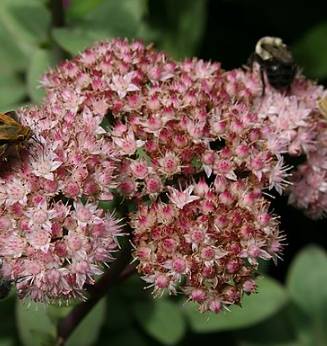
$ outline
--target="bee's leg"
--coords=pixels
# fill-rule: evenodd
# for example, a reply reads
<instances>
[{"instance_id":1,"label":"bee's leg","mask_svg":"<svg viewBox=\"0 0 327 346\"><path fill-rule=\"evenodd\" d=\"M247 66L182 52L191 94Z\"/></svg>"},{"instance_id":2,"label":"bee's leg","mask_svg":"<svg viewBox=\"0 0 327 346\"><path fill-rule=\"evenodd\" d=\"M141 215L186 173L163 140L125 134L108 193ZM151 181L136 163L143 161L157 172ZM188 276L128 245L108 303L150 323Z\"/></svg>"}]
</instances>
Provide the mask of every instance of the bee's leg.
<instances>
[{"instance_id":1,"label":"bee's leg","mask_svg":"<svg viewBox=\"0 0 327 346\"><path fill-rule=\"evenodd\" d=\"M6 151L8 147L8 144L4 144L0 146L0 158L3 158L4 160L3 156Z\"/></svg>"},{"instance_id":2,"label":"bee's leg","mask_svg":"<svg viewBox=\"0 0 327 346\"><path fill-rule=\"evenodd\" d=\"M27 275L20 277L13 280L14 283L15 281L15 284L25 281L27 278L32 277L32 275Z\"/></svg>"},{"instance_id":3,"label":"bee's leg","mask_svg":"<svg viewBox=\"0 0 327 346\"><path fill-rule=\"evenodd\" d=\"M15 145L16 155L19 161L21 162L21 158L19 149L19 145L16 145L16 147Z\"/></svg>"},{"instance_id":4,"label":"bee's leg","mask_svg":"<svg viewBox=\"0 0 327 346\"><path fill-rule=\"evenodd\" d=\"M265 87L266 87L264 75L264 68L260 66L260 76L262 84L262 90L261 97L263 98L265 95Z\"/></svg>"},{"instance_id":5,"label":"bee's leg","mask_svg":"<svg viewBox=\"0 0 327 346\"><path fill-rule=\"evenodd\" d=\"M247 61L247 64L245 65L249 66L251 71L253 70L253 66L255 59L255 53L252 53L249 57Z\"/></svg>"}]
</instances>

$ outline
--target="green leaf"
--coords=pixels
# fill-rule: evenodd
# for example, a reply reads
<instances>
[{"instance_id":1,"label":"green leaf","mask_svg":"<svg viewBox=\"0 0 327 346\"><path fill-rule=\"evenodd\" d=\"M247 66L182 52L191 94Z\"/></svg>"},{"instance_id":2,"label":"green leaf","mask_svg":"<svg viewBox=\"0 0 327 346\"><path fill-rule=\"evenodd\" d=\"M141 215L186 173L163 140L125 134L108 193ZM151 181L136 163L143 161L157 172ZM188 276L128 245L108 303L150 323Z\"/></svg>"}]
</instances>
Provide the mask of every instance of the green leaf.
<instances>
[{"instance_id":1,"label":"green leaf","mask_svg":"<svg viewBox=\"0 0 327 346\"><path fill-rule=\"evenodd\" d=\"M310 246L298 253L298 254L292 263L288 273L287 282L287 286L291 299L306 313L314 318L318 315L323 315L327 307L327 255L322 249L316 246Z\"/></svg>"},{"instance_id":2,"label":"green leaf","mask_svg":"<svg viewBox=\"0 0 327 346\"><path fill-rule=\"evenodd\" d=\"M1 300L0 305L0 322L1 320L0 327L0 334L2 338L9 338L13 336L15 332L16 327L15 326L15 315L14 306L15 298L11 296L10 298L3 300Z\"/></svg>"},{"instance_id":3,"label":"green leaf","mask_svg":"<svg viewBox=\"0 0 327 346\"><path fill-rule=\"evenodd\" d=\"M86 47L90 46L96 41L119 37L136 38L137 32L141 26L141 19L144 12L144 7L141 0L107 0L100 3L81 20L77 21L72 28L57 28L52 30L52 34L57 43L68 52L74 55L85 49ZM85 5L93 7L94 4L89 3Z\"/></svg>"},{"instance_id":4,"label":"green leaf","mask_svg":"<svg viewBox=\"0 0 327 346\"><path fill-rule=\"evenodd\" d=\"M151 34L155 33L153 39L155 39L158 47L161 50L167 51L169 55L176 59L182 59L186 57L190 57L194 55L197 49L203 35L205 27L207 14L207 1L189 0L182 0L176 1L172 0L168 0L163 2L158 2L155 17L150 17L149 25L141 27L140 36L146 39L151 38Z\"/></svg>"},{"instance_id":5,"label":"green leaf","mask_svg":"<svg viewBox=\"0 0 327 346\"><path fill-rule=\"evenodd\" d=\"M19 108L23 107L27 108L25 107L30 107L31 105L32 104L26 101L22 101L22 102L11 104L0 109L4 113L10 111L17 110Z\"/></svg>"},{"instance_id":6,"label":"green leaf","mask_svg":"<svg viewBox=\"0 0 327 346\"><path fill-rule=\"evenodd\" d=\"M72 307L47 306L46 304L32 302L28 303L29 307L18 300L16 308L19 333L24 346L43 346L51 340L54 340L56 335L56 324L59 319L67 315L72 308ZM65 344L65 346L86 346L93 345L97 339L104 320L106 305L105 299L102 299L91 311L74 331Z\"/></svg>"},{"instance_id":7,"label":"green leaf","mask_svg":"<svg viewBox=\"0 0 327 346\"><path fill-rule=\"evenodd\" d=\"M287 278L287 286L291 300L295 303L291 311L291 320L298 339L302 345L325 345L327 342L327 332L325 327L327 322L327 293L326 289L327 285L327 256L325 251L317 246L309 246L300 252L293 261L289 270Z\"/></svg>"},{"instance_id":8,"label":"green leaf","mask_svg":"<svg viewBox=\"0 0 327 346\"><path fill-rule=\"evenodd\" d=\"M27 71L27 81L28 93L33 102L40 103L41 99L45 96L45 90L40 88L39 89L40 80L41 76L48 70L50 66L55 64L55 60L52 54L48 50L39 48L35 49L31 57L30 64Z\"/></svg>"},{"instance_id":9,"label":"green leaf","mask_svg":"<svg viewBox=\"0 0 327 346\"><path fill-rule=\"evenodd\" d=\"M23 101L26 96L26 91L25 86L22 80L15 74L9 75L2 75L0 79L0 107L1 111L8 107Z\"/></svg>"},{"instance_id":10,"label":"green leaf","mask_svg":"<svg viewBox=\"0 0 327 346\"><path fill-rule=\"evenodd\" d=\"M303 311L300 307L293 303L290 307L288 314L289 320L296 336L296 338L300 344L305 346L310 345L326 345L325 329L321 319L311 318Z\"/></svg>"},{"instance_id":11,"label":"green leaf","mask_svg":"<svg viewBox=\"0 0 327 346\"><path fill-rule=\"evenodd\" d=\"M121 284L119 288L122 292L127 298L128 299L132 301L139 300L139 299L148 300L153 299L150 290L145 290L144 287L144 282L140 277L138 274L130 276L125 282L124 280L124 284Z\"/></svg>"},{"instance_id":12,"label":"green leaf","mask_svg":"<svg viewBox=\"0 0 327 346\"><path fill-rule=\"evenodd\" d=\"M206 19L206 13L207 1L189 0L180 1L176 11L176 1L172 0L167 2L168 6L169 15L175 22L177 24L176 31L170 32L173 34L169 36L164 36L166 39L163 44L164 50L166 50L178 59L193 55L196 50L204 31ZM179 12L178 18L176 20L176 12Z\"/></svg>"},{"instance_id":13,"label":"green leaf","mask_svg":"<svg viewBox=\"0 0 327 346\"><path fill-rule=\"evenodd\" d=\"M91 311L82 321L73 332L65 344L67 346L78 346L82 345L84 346L93 345L97 339L103 324L106 312L106 299L102 299ZM53 326L57 326L60 320L69 314L74 307L74 306L65 307L53 306L48 307L48 312L47 316L53 325ZM82 302L77 304L83 304Z\"/></svg>"},{"instance_id":14,"label":"green leaf","mask_svg":"<svg viewBox=\"0 0 327 346\"><path fill-rule=\"evenodd\" d=\"M300 342L293 341L295 342L278 343L269 343L271 342L265 343L250 343L246 342L241 344L241 346L303 346L303 344L298 343Z\"/></svg>"},{"instance_id":15,"label":"green leaf","mask_svg":"<svg viewBox=\"0 0 327 346\"><path fill-rule=\"evenodd\" d=\"M271 316L284 306L287 300L286 292L281 285L272 279L265 277L267 278L261 278L258 282L258 293L243 297L242 304L242 308L235 306L230 307L231 312L222 312L218 315L208 314L200 314L196 309L197 305L189 303L186 307L185 312L191 325L191 329L195 332L204 333L219 331L234 330L251 326L256 324Z\"/></svg>"},{"instance_id":16,"label":"green leaf","mask_svg":"<svg viewBox=\"0 0 327 346\"><path fill-rule=\"evenodd\" d=\"M134 305L133 310L136 318L139 323L146 332L155 339L165 345L174 345L182 339L186 331L186 326L179 307L170 301L166 300L159 300L155 302L147 301L149 302L139 302Z\"/></svg>"},{"instance_id":17,"label":"green leaf","mask_svg":"<svg viewBox=\"0 0 327 346\"><path fill-rule=\"evenodd\" d=\"M319 24L310 29L302 38L292 45L292 49L295 59L300 66L304 68L304 74L312 78L327 78L327 39L326 41L327 33L327 22L324 23Z\"/></svg>"},{"instance_id":18,"label":"green leaf","mask_svg":"<svg viewBox=\"0 0 327 346\"><path fill-rule=\"evenodd\" d=\"M139 27L143 13L144 7L142 1L138 0L122 0L118 1L114 0L107 0L103 2L85 17L85 20L82 27L93 30L102 30L110 37L134 38Z\"/></svg>"},{"instance_id":19,"label":"green leaf","mask_svg":"<svg viewBox=\"0 0 327 346\"><path fill-rule=\"evenodd\" d=\"M70 0L70 5L67 9L67 15L73 18L82 18L97 7L100 4L106 0Z\"/></svg>"},{"instance_id":20,"label":"green leaf","mask_svg":"<svg viewBox=\"0 0 327 346\"><path fill-rule=\"evenodd\" d=\"M197 168L199 168L203 166L203 165L199 158L195 157L194 159L193 157L192 164L193 166Z\"/></svg>"},{"instance_id":21,"label":"green leaf","mask_svg":"<svg viewBox=\"0 0 327 346\"><path fill-rule=\"evenodd\" d=\"M81 346L81 345L85 346L94 345L98 338L100 333L100 331L104 321L106 312L106 299L102 299L91 311L84 319L78 327L76 328L71 336L65 344L65 346Z\"/></svg>"},{"instance_id":22,"label":"green leaf","mask_svg":"<svg viewBox=\"0 0 327 346\"><path fill-rule=\"evenodd\" d=\"M106 39L107 37L106 33L100 30L98 31L93 30L93 31L82 28L77 26L73 28L57 28L52 30L53 37L58 44L65 50L73 55L78 54L86 48L94 44L95 41L102 40Z\"/></svg>"},{"instance_id":23,"label":"green leaf","mask_svg":"<svg viewBox=\"0 0 327 346\"><path fill-rule=\"evenodd\" d=\"M5 339L1 339L0 342L0 346L13 346L15 345L15 341L12 339L7 338Z\"/></svg>"},{"instance_id":24,"label":"green leaf","mask_svg":"<svg viewBox=\"0 0 327 346\"><path fill-rule=\"evenodd\" d=\"M103 209L105 211L114 212L116 207L117 203L115 199L112 200L108 202L101 201L99 202L98 203L99 208Z\"/></svg>"},{"instance_id":25,"label":"green leaf","mask_svg":"<svg viewBox=\"0 0 327 346\"><path fill-rule=\"evenodd\" d=\"M105 342L104 342L100 345L111 345L115 346L124 345L141 346L145 346L149 345L147 341L142 336L138 331L129 327L129 329L127 329L123 332L119 333L119 335L117 336L105 338Z\"/></svg>"},{"instance_id":26,"label":"green leaf","mask_svg":"<svg viewBox=\"0 0 327 346\"><path fill-rule=\"evenodd\" d=\"M23 3L15 1L10 2L12 3L3 2L0 7L0 19L15 40L19 41L22 46L29 51L31 47L43 43L47 38L50 25L50 13L42 3L36 1Z\"/></svg>"},{"instance_id":27,"label":"green leaf","mask_svg":"<svg viewBox=\"0 0 327 346\"><path fill-rule=\"evenodd\" d=\"M151 159L148 154L144 151L143 147L139 148L136 151L137 158L141 159L144 158L145 158L148 166L151 166Z\"/></svg>"},{"instance_id":28,"label":"green leaf","mask_svg":"<svg viewBox=\"0 0 327 346\"><path fill-rule=\"evenodd\" d=\"M260 274L264 274L268 272L271 265L272 265L271 261L263 260L264 259L259 259L259 261L258 270Z\"/></svg>"},{"instance_id":29,"label":"green leaf","mask_svg":"<svg viewBox=\"0 0 327 346\"><path fill-rule=\"evenodd\" d=\"M42 1L40 0L1 0L0 3L0 7L6 7L14 5L16 6L27 5L32 6L36 5L37 6Z\"/></svg>"},{"instance_id":30,"label":"green leaf","mask_svg":"<svg viewBox=\"0 0 327 346\"><path fill-rule=\"evenodd\" d=\"M46 304L30 302L29 307L27 307L27 304L23 304L21 301L17 300L16 308L17 324L20 338L24 346L41 346L50 340L55 338L56 332L55 326L51 323L47 313L47 308Z\"/></svg>"},{"instance_id":31,"label":"green leaf","mask_svg":"<svg viewBox=\"0 0 327 346\"><path fill-rule=\"evenodd\" d=\"M142 21L138 29L136 37L140 39L145 43L151 43L156 42L156 47L158 47L158 43L162 37L163 34L161 30L152 26L148 23L144 21Z\"/></svg>"},{"instance_id":32,"label":"green leaf","mask_svg":"<svg viewBox=\"0 0 327 346\"><path fill-rule=\"evenodd\" d=\"M24 52L10 36L10 34L7 29L4 25L0 17L0 71L1 75L8 73L8 71L15 71L20 70L20 71L25 69L28 63L27 55Z\"/></svg>"},{"instance_id":33,"label":"green leaf","mask_svg":"<svg viewBox=\"0 0 327 346\"><path fill-rule=\"evenodd\" d=\"M108 296L107 303L107 317L104 323L107 330L114 332L118 330L123 331L128 330L131 326L133 322L133 317L130 311L130 302L123 293L121 287L113 287L110 291Z\"/></svg>"},{"instance_id":34,"label":"green leaf","mask_svg":"<svg viewBox=\"0 0 327 346\"><path fill-rule=\"evenodd\" d=\"M256 344L263 344L268 343L281 344L285 343L285 344L293 342L297 340L295 331L290 326L290 318L289 316L290 304L286 304L283 308L278 311L279 312L261 322L251 327L243 328L233 332L234 337L245 342Z\"/></svg>"}]
</instances>

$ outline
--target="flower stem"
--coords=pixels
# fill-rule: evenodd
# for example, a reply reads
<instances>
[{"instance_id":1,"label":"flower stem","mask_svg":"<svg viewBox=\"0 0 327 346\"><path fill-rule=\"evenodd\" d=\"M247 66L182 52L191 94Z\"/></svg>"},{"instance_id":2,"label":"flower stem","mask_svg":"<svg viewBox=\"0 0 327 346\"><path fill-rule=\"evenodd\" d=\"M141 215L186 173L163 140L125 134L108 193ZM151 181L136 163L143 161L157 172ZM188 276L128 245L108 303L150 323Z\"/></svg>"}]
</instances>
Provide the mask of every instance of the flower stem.
<instances>
[{"instance_id":1,"label":"flower stem","mask_svg":"<svg viewBox=\"0 0 327 346\"><path fill-rule=\"evenodd\" d=\"M117 281L120 282L125 280L129 277L135 273L136 273L136 264L131 264L124 269L119 276Z\"/></svg>"},{"instance_id":2,"label":"flower stem","mask_svg":"<svg viewBox=\"0 0 327 346\"><path fill-rule=\"evenodd\" d=\"M51 15L52 24L51 22L51 29L56 28L62 28L66 26L65 14L64 5L62 0L50 0L50 5L49 3ZM51 41L52 49L57 61L61 61L66 59L69 57L67 53L61 47L52 36L52 32L50 32Z\"/></svg>"},{"instance_id":3,"label":"flower stem","mask_svg":"<svg viewBox=\"0 0 327 346\"><path fill-rule=\"evenodd\" d=\"M128 266L124 272L124 269L131 259L131 246L128 241L117 259L115 260L110 268L95 285L89 287L90 298L84 303L78 305L61 321L57 327L57 337L56 346L63 346L68 338L79 324L106 293L111 286L118 281L121 281L133 273ZM129 266L131 267L136 268L133 266Z\"/></svg>"}]
</instances>

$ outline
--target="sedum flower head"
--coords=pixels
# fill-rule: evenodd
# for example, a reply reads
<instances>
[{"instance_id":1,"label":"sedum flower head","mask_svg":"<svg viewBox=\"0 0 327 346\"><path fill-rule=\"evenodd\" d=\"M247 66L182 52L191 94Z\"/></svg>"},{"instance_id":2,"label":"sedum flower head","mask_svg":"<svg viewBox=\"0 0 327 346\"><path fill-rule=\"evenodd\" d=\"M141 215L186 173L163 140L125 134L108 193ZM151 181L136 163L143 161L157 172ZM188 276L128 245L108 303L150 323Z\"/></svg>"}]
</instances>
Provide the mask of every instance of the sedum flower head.
<instances>
[{"instance_id":1,"label":"sedum flower head","mask_svg":"<svg viewBox=\"0 0 327 346\"><path fill-rule=\"evenodd\" d=\"M19 110L22 121L33 129L36 141L32 141L27 149L21 152L19 157L11 157L0 163L0 191L1 196L0 215L0 256L2 257L1 276L10 279L20 279L18 285L20 296L29 297L37 301L67 300L73 298L83 299L83 294L86 284L94 284L95 277L102 273L103 263L113 260L113 251L117 250L117 237L121 231L118 222L112 214L105 213L99 206L99 201L107 201L113 199L109 188L114 186L114 156L111 142L102 137L103 130L100 125L103 115L93 115L88 108L82 110L71 105L57 103L54 98L42 106Z\"/></svg>"},{"instance_id":2,"label":"sedum flower head","mask_svg":"<svg viewBox=\"0 0 327 346\"><path fill-rule=\"evenodd\" d=\"M258 259L277 259L282 248L283 237L280 233L278 218L271 213L263 191L274 189L280 194L287 190L292 203L307 210L312 215L326 210L322 202L326 191L323 182L325 171L323 160L325 151L318 150L319 146L323 146L319 128L327 125L317 108L317 102L323 95L323 89L298 75L289 94L279 92L267 86L265 98L261 97L262 88L259 71L235 70L227 72L218 64L195 59L176 62L169 59L166 55L136 41L131 43L119 39L112 41L99 43L44 76L42 83L47 91L47 103L65 110L68 125L74 122L74 114L83 114L83 119L99 136L104 135L98 121L105 115L110 125L105 148L116 157L117 193L136 204L137 210L130 214L135 249L134 257L139 260L138 269L157 295L166 290L174 294L179 290L183 290L188 299L199 303L200 310L217 312L225 306L239 303L243 294L255 291L255 282ZM305 156L308 162L301 166L291 185L290 167L285 161L290 156ZM76 137L77 144L96 155L100 155L104 152L85 135ZM302 181L310 170L319 174L319 180L312 178L312 182L321 181L318 191ZM80 166L78 153L73 151L72 157ZM81 220L75 220L78 228L85 223ZM76 177L84 177L81 166ZM56 142L59 147L64 135ZM51 174L51 168L44 174Z\"/></svg>"},{"instance_id":3,"label":"sedum flower head","mask_svg":"<svg viewBox=\"0 0 327 346\"><path fill-rule=\"evenodd\" d=\"M224 190L212 185L205 194L201 196L195 191L194 195L189 195L189 191L170 191L168 196L171 202L156 202L149 206L139 207L137 212L131 216L131 224L135 231L135 242L136 246L135 257L140 260L139 269L143 274L144 280L152 287L155 295L160 296L166 290L174 294L180 289L185 293L188 299L199 303L199 308L201 312L208 310L218 312L222 307L239 303L243 293L250 293L256 290L255 284L248 289L248 283L253 282L260 257L265 260L276 259L282 247L281 243L282 239L278 230L278 221L267 213L268 204L258 191L248 190L248 185L226 181ZM248 194L253 194L250 203L247 199ZM186 189L193 188L192 184Z\"/></svg>"},{"instance_id":4,"label":"sedum flower head","mask_svg":"<svg viewBox=\"0 0 327 346\"><path fill-rule=\"evenodd\" d=\"M293 168L292 173L287 183L284 179L286 175L279 175L284 166L278 165L271 173L276 177L271 182L271 186L275 186L279 192L283 192L285 184L289 185L285 191L289 196L289 203L298 208L304 210L305 214L313 219L320 219L326 216L327 210L327 187L326 183L327 175L327 167L326 162L327 156L327 143L326 139L327 115L319 105L321 101L326 99L327 95L323 87L299 75L293 83L289 94L281 93L268 86L264 99L257 98L253 100L254 108L258 115L266 124L264 128L265 138L269 149L278 155L283 155L292 162L292 158L300 157L303 163ZM243 83L251 84L251 88L259 89L261 85L260 74L240 71L239 70L237 79L241 79ZM280 176L280 183L278 183L278 176Z\"/></svg>"}]
</instances>

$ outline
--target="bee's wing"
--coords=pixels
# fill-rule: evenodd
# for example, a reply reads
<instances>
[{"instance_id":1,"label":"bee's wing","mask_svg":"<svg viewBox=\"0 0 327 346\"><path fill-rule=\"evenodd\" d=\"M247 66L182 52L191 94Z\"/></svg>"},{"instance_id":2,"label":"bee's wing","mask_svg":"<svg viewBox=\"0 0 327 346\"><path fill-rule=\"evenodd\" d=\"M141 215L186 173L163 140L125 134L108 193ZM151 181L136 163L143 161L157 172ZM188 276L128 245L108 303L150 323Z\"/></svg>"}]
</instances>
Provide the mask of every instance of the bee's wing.
<instances>
[{"instance_id":1,"label":"bee's wing","mask_svg":"<svg viewBox=\"0 0 327 346\"><path fill-rule=\"evenodd\" d=\"M280 63L288 65L289 64L293 64L294 62L293 56L292 55L289 49L284 45L276 46L268 44L262 44L262 48L269 52L273 57L273 58L277 59Z\"/></svg>"},{"instance_id":2,"label":"bee's wing","mask_svg":"<svg viewBox=\"0 0 327 346\"><path fill-rule=\"evenodd\" d=\"M14 141L17 139L18 133L19 135L22 129L22 126L16 122L15 123L7 124L1 124L1 121L0 124L0 145L5 143L3 142L6 141Z\"/></svg>"},{"instance_id":3,"label":"bee's wing","mask_svg":"<svg viewBox=\"0 0 327 346\"><path fill-rule=\"evenodd\" d=\"M16 116L15 112L9 112L5 114L4 114L0 112L0 125L7 124L19 124L19 122L14 118L17 118L17 114Z\"/></svg>"},{"instance_id":4,"label":"bee's wing","mask_svg":"<svg viewBox=\"0 0 327 346\"><path fill-rule=\"evenodd\" d=\"M8 116L17 122L20 123L20 120L16 112L14 111L9 111L3 114Z\"/></svg>"}]
</instances>

